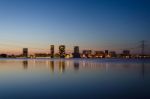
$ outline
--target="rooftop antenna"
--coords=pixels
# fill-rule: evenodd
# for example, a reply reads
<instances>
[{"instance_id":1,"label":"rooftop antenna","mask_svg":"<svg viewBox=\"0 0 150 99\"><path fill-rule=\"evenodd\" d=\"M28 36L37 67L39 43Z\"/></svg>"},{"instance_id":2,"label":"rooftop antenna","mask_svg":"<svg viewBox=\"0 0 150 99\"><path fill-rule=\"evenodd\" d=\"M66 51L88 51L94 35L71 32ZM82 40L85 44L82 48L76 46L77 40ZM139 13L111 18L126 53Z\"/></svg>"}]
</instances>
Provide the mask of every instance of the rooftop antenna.
<instances>
[{"instance_id":1,"label":"rooftop antenna","mask_svg":"<svg viewBox=\"0 0 150 99\"><path fill-rule=\"evenodd\" d=\"M143 40L139 43L141 43L140 48L141 46L141 55L144 56L145 52L145 40Z\"/></svg>"}]
</instances>

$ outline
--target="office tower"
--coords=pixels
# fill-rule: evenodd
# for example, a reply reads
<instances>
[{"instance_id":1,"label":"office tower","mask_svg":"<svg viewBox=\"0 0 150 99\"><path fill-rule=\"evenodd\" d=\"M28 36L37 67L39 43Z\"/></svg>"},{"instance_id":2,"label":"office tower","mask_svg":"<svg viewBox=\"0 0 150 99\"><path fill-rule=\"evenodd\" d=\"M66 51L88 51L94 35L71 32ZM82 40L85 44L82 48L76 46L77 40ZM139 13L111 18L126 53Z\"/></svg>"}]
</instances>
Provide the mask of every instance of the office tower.
<instances>
[{"instance_id":1,"label":"office tower","mask_svg":"<svg viewBox=\"0 0 150 99\"><path fill-rule=\"evenodd\" d=\"M28 48L23 48L23 57L26 57L27 59L28 55Z\"/></svg>"},{"instance_id":2,"label":"office tower","mask_svg":"<svg viewBox=\"0 0 150 99\"><path fill-rule=\"evenodd\" d=\"M105 50L105 55L108 55L109 51L108 53L108 50Z\"/></svg>"},{"instance_id":3,"label":"office tower","mask_svg":"<svg viewBox=\"0 0 150 99\"><path fill-rule=\"evenodd\" d=\"M75 46L74 49L74 53L79 53L79 46Z\"/></svg>"},{"instance_id":4,"label":"office tower","mask_svg":"<svg viewBox=\"0 0 150 99\"><path fill-rule=\"evenodd\" d=\"M61 45L60 44L59 49L60 58L65 58L65 45Z\"/></svg>"},{"instance_id":5,"label":"office tower","mask_svg":"<svg viewBox=\"0 0 150 99\"><path fill-rule=\"evenodd\" d=\"M109 51L107 50L104 51L105 57L105 58L109 57Z\"/></svg>"},{"instance_id":6,"label":"office tower","mask_svg":"<svg viewBox=\"0 0 150 99\"><path fill-rule=\"evenodd\" d=\"M79 47L80 46L75 46L74 49L73 58L80 58Z\"/></svg>"},{"instance_id":7,"label":"office tower","mask_svg":"<svg viewBox=\"0 0 150 99\"><path fill-rule=\"evenodd\" d=\"M50 54L52 59L53 57L54 59L54 45L51 45L50 48L50 53L52 54Z\"/></svg>"}]
</instances>

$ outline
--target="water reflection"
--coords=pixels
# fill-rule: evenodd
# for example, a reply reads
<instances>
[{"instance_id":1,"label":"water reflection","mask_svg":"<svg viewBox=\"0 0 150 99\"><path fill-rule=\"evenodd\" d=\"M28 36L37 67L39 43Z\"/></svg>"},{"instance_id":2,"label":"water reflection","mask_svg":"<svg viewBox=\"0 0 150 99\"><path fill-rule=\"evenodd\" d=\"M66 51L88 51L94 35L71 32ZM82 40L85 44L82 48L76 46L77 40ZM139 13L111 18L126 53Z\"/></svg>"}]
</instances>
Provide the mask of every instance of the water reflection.
<instances>
[{"instance_id":1,"label":"water reflection","mask_svg":"<svg viewBox=\"0 0 150 99\"><path fill-rule=\"evenodd\" d=\"M49 65L50 63L49 67L50 65L50 72L54 73L54 61L50 61Z\"/></svg>"},{"instance_id":2,"label":"water reflection","mask_svg":"<svg viewBox=\"0 0 150 99\"><path fill-rule=\"evenodd\" d=\"M60 73L64 73L65 71L65 61L59 61L59 71Z\"/></svg>"},{"instance_id":3,"label":"water reflection","mask_svg":"<svg viewBox=\"0 0 150 99\"><path fill-rule=\"evenodd\" d=\"M142 68L141 69L142 73L141 73L144 80L145 72L145 62L146 61L142 60L141 65Z\"/></svg>"},{"instance_id":4,"label":"water reflection","mask_svg":"<svg viewBox=\"0 0 150 99\"><path fill-rule=\"evenodd\" d=\"M68 61L64 60L22 60L22 65L25 70L31 67L34 67L31 69L40 68L47 69L48 71L47 67L48 67L51 73L58 72L63 74L66 70L67 72L71 70L77 71L81 70L80 69L85 71L90 70L90 71L92 70L96 70L100 69L99 70L107 73L108 72L113 72L111 71L115 72L132 71L134 73L139 67L140 74L144 80L145 72L145 61L143 60L138 63L134 62L115 62L117 63L111 62L105 62L91 61L93 62L89 61L81 60L77 61L73 60L66 60ZM8 61L4 60L6 61L1 61L0 64L3 64L12 63L12 61ZM15 61L16 63L17 65L17 61ZM30 66L28 66L29 64L30 62ZM14 61L13 62L14 64Z\"/></svg>"},{"instance_id":5,"label":"water reflection","mask_svg":"<svg viewBox=\"0 0 150 99\"><path fill-rule=\"evenodd\" d=\"M149 95L150 89L150 61L132 60L100 60L92 59L94 60L88 59L79 60L73 59L52 59L54 60L47 59L23 60L19 59L17 60L0 60L0 89L1 95L9 96L8 94L12 95L16 95L16 96L24 94L26 96L36 96L37 94L42 97L42 96L46 96L50 99L50 98L55 99L54 97L49 97L53 94L58 96L65 95L70 96L69 99L73 96L80 95L86 95L87 97L92 96L92 99L95 99L96 96L105 96L101 99L110 99L111 96L114 99L116 99L116 96L120 96L122 99L122 96L127 96L126 99L137 99L134 97L128 98L128 97L136 95L143 96ZM50 72L53 74L55 75L51 75ZM24 71L28 69L25 73ZM140 98L143 99L145 98Z\"/></svg>"},{"instance_id":6,"label":"water reflection","mask_svg":"<svg viewBox=\"0 0 150 99\"><path fill-rule=\"evenodd\" d=\"M74 70L79 70L79 62L74 62Z\"/></svg>"},{"instance_id":7,"label":"water reflection","mask_svg":"<svg viewBox=\"0 0 150 99\"><path fill-rule=\"evenodd\" d=\"M28 69L28 61L26 60L21 63L23 63L23 67L24 69Z\"/></svg>"}]
</instances>

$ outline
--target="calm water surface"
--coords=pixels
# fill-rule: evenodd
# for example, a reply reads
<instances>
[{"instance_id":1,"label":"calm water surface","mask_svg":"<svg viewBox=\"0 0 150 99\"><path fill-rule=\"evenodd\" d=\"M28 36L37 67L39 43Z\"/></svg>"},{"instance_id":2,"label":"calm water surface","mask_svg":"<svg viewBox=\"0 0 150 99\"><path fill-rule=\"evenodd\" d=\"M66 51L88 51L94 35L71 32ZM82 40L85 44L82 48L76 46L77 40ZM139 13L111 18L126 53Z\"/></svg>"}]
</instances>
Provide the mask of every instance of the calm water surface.
<instances>
[{"instance_id":1,"label":"calm water surface","mask_svg":"<svg viewBox=\"0 0 150 99\"><path fill-rule=\"evenodd\" d=\"M57 99L55 98L64 99L80 99L78 98L85 99L146 99L150 99L150 60L124 59L0 59L0 99Z\"/></svg>"}]
</instances>

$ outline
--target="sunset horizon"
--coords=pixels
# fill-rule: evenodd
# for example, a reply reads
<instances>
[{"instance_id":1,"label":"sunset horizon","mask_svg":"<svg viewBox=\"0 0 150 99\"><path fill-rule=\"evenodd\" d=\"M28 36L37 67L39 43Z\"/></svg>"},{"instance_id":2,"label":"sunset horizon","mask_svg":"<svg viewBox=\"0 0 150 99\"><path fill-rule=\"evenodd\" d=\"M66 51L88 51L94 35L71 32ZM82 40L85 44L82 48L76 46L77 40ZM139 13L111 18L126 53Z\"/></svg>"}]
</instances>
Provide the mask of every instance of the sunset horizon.
<instances>
[{"instance_id":1,"label":"sunset horizon","mask_svg":"<svg viewBox=\"0 0 150 99\"><path fill-rule=\"evenodd\" d=\"M150 99L150 24L150 0L0 0L0 99Z\"/></svg>"},{"instance_id":2,"label":"sunset horizon","mask_svg":"<svg viewBox=\"0 0 150 99\"><path fill-rule=\"evenodd\" d=\"M49 48L49 45L53 45L57 46L62 45L67 45L67 52L73 51L73 46L80 46L81 50L89 49L94 50L108 50L120 52L122 49L126 49L130 50L134 53L139 53L141 48L136 46L140 46L140 41L145 40L148 46L147 48L145 48L147 54L150 54L149 50L149 36L150 28L147 26L150 26L149 13L150 9L148 0L142 1L134 1L126 0L122 1L114 0L93 0L95 1L88 0L74 1L66 0L60 1L62 0L47 0L43 1L39 0L0 0L0 12L1 13L0 18L1 23L0 24L0 31L1 35L0 40L0 53L4 53L6 52L11 54L15 54L21 51L21 48L28 48L32 51L34 51L30 53L35 53L39 51L43 52L44 48L46 52Z\"/></svg>"}]
</instances>

